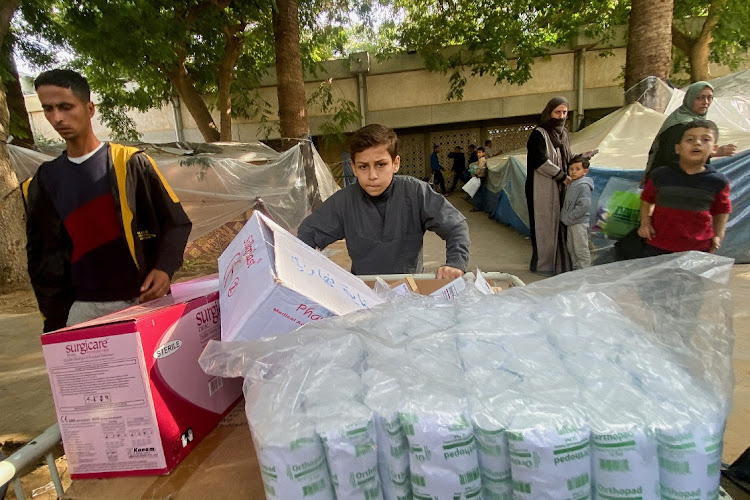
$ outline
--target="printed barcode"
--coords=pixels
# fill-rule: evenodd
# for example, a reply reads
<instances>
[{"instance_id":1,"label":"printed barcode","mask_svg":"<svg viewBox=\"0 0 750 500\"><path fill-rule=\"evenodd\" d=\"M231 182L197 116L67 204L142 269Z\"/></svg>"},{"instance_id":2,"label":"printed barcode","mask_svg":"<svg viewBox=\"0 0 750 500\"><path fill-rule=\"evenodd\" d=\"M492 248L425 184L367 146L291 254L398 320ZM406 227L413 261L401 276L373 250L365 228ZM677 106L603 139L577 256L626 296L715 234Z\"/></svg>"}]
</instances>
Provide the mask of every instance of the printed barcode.
<instances>
[{"instance_id":1,"label":"printed barcode","mask_svg":"<svg viewBox=\"0 0 750 500\"><path fill-rule=\"evenodd\" d=\"M569 491L575 490L588 484L590 480L588 472L581 475L567 480L567 486Z\"/></svg>"},{"instance_id":2,"label":"printed barcode","mask_svg":"<svg viewBox=\"0 0 750 500\"><path fill-rule=\"evenodd\" d=\"M480 480L480 472L478 468L476 468L464 474L459 474L460 484L463 485L461 486Z\"/></svg>"},{"instance_id":3,"label":"printed barcode","mask_svg":"<svg viewBox=\"0 0 750 500\"><path fill-rule=\"evenodd\" d=\"M659 458L659 464L660 468L670 473L677 474L690 474L690 469L689 462L677 462L673 461L663 458Z\"/></svg>"},{"instance_id":4,"label":"printed barcode","mask_svg":"<svg viewBox=\"0 0 750 500\"><path fill-rule=\"evenodd\" d=\"M210 397L216 392L223 387L223 378L221 377L215 377L209 381L208 387L209 391L209 395Z\"/></svg>"},{"instance_id":5,"label":"printed barcode","mask_svg":"<svg viewBox=\"0 0 750 500\"><path fill-rule=\"evenodd\" d=\"M531 487L530 483L515 480L512 482L513 490L522 493L531 493Z\"/></svg>"},{"instance_id":6,"label":"printed barcode","mask_svg":"<svg viewBox=\"0 0 750 500\"><path fill-rule=\"evenodd\" d=\"M629 461L626 459L615 460L603 459L599 459L600 469L604 471L615 472L630 472Z\"/></svg>"},{"instance_id":7,"label":"printed barcode","mask_svg":"<svg viewBox=\"0 0 750 500\"><path fill-rule=\"evenodd\" d=\"M271 496L276 496L275 488L266 481L263 481L264 487L267 494Z\"/></svg>"},{"instance_id":8,"label":"printed barcode","mask_svg":"<svg viewBox=\"0 0 750 500\"><path fill-rule=\"evenodd\" d=\"M379 486L373 488L367 489L364 490L365 500L370 500L380 498L382 498L382 492Z\"/></svg>"},{"instance_id":9,"label":"printed barcode","mask_svg":"<svg viewBox=\"0 0 750 500\"><path fill-rule=\"evenodd\" d=\"M411 481L413 485L424 487L426 486L426 482L424 476L423 476L416 474L412 474L411 477Z\"/></svg>"},{"instance_id":10,"label":"printed barcode","mask_svg":"<svg viewBox=\"0 0 750 500\"><path fill-rule=\"evenodd\" d=\"M309 485L303 486L303 496L310 496L318 493L324 490L326 486L325 478L321 478L321 479Z\"/></svg>"}]
</instances>

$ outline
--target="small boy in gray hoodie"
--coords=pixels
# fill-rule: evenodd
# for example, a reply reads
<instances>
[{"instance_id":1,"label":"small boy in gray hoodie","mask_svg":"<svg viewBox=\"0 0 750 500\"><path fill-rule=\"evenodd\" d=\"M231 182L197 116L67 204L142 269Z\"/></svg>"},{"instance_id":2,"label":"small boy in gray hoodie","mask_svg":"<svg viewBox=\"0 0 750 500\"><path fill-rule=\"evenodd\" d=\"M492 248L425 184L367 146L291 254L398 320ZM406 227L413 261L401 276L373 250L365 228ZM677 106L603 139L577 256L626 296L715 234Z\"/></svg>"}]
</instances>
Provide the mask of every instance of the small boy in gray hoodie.
<instances>
[{"instance_id":1,"label":"small boy in gray hoodie","mask_svg":"<svg viewBox=\"0 0 750 500\"><path fill-rule=\"evenodd\" d=\"M561 222L567 226L567 244L569 253L571 257L573 269L579 269L591 266L591 259L588 234L592 193L594 186L594 181L586 176L590 167L589 159L583 155L576 155L571 159L568 169L568 174L571 180L567 187L561 212Z\"/></svg>"}]
</instances>

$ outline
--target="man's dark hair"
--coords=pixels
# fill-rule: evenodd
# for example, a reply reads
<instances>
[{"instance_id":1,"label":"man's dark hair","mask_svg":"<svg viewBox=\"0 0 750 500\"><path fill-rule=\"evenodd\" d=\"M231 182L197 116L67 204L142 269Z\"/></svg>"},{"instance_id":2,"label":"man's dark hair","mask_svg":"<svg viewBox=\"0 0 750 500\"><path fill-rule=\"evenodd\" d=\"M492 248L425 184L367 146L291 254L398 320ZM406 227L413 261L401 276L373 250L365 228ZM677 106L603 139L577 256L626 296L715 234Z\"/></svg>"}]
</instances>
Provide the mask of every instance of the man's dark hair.
<instances>
[{"instance_id":1,"label":"man's dark hair","mask_svg":"<svg viewBox=\"0 0 750 500\"><path fill-rule=\"evenodd\" d=\"M467 147L470 149L476 149L476 146L473 144L471 144Z\"/></svg>"},{"instance_id":2,"label":"man's dark hair","mask_svg":"<svg viewBox=\"0 0 750 500\"><path fill-rule=\"evenodd\" d=\"M392 159L395 159L398 153L398 139L396 134L393 129L379 124L372 124L361 128L352 134L349 140L349 151L354 161L356 154L372 147L382 146L386 147Z\"/></svg>"},{"instance_id":3,"label":"man's dark hair","mask_svg":"<svg viewBox=\"0 0 750 500\"><path fill-rule=\"evenodd\" d=\"M484 146L488 146L493 142L491 141L493 140L489 139L487 140L486 140L484 144L486 145Z\"/></svg>"},{"instance_id":4,"label":"man's dark hair","mask_svg":"<svg viewBox=\"0 0 750 500\"><path fill-rule=\"evenodd\" d=\"M581 163L584 169L588 170L590 167L590 159L582 154L578 154L573 157L568 163L568 165L571 165L577 163Z\"/></svg>"},{"instance_id":5,"label":"man's dark hair","mask_svg":"<svg viewBox=\"0 0 750 500\"><path fill-rule=\"evenodd\" d=\"M719 138L719 132L718 127L715 122L705 119L695 119L685 124L682 134L681 139L685 134L688 130L696 128L703 128L710 129L713 133L715 141L718 142Z\"/></svg>"},{"instance_id":6,"label":"man's dark hair","mask_svg":"<svg viewBox=\"0 0 750 500\"><path fill-rule=\"evenodd\" d=\"M54 69L43 72L35 79L34 84L35 89L47 85L70 89L70 91L84 102L90 102L90 89L87 79L76 71L65 69Z\"/></svg>"},{"instance_id":7,"label":"man's dark hair","mask_svg":"<svg viewBox=\"0 0 750 500\"><path fill-rule=\"evenodd\" d=\"M484 147L480 147L475 149L477 150L475 151L480 151L485 152L485 148Z\"/></svg>"}]
</instances>

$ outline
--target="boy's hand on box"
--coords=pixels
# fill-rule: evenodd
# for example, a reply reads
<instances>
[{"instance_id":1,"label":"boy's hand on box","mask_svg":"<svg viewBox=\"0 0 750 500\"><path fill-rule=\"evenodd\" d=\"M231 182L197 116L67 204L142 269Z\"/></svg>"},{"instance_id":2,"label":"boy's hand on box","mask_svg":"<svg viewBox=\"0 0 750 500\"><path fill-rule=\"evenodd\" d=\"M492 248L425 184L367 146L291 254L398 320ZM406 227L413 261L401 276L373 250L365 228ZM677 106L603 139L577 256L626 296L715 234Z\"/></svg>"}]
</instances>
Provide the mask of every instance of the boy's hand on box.
<instances>
[{"instance_id":1,"label":"boy's hand on box","mask_svg":"<svg viewBox=\"0 0 750 500\"><path fill-rule=\"evenodd\" d=\"M165 296L169 290L170 286L170 279L166 272L154 268L147 276L140 289L141 293L139 297L139 302L142 303L146 302Z\"/></svg>"},{"instance_id":2,"label":"boy's hand on box","mask_svg":"<svg viewBox=\"0 0 750 500\"><path fill-rule=\"evenodd\" d=\"M459 269L446 265L439 268L436 273L436 279L454 279L463 276L464 272Z\"/></svg>"},{"instance_id":3,"label":"boy's hand on box","mask_svg":"<svg viewBox=\"0 0 750 500\"><path fill-rule=\"evenodd\" d=\"M722 238L718 236L714 236L711 242L711 246L709 250L709 253L713 253L718 249L720 248L722 240Z\"/></svg>"},{"instance_id":4,"label":"boy's hand on box","mask_svg":"<svg viewBox=\"0 0 750 500\"><path fill-rule=\"evenodd\" d=\"M650 239L655 238L656 234L655 230L650 223L645 225L642 223L638 230L638 235L643 238Z\"/></svg>"}]
</instances>

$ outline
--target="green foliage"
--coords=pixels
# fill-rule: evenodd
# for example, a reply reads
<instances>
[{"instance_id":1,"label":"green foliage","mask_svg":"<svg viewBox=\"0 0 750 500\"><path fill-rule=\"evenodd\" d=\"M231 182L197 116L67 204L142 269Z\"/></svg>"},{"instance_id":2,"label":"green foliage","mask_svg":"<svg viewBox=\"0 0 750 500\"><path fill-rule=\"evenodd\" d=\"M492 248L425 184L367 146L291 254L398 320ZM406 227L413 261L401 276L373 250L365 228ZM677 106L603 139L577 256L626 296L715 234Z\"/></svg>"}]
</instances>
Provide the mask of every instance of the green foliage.
<instances>
[{"instance_id":1,"label":"green foliage","mask_svg":"<svg viewBox=\"0 0 750 500\"><path fill-rule=\"evenodd\" d=\"M736 70L742 62L747 60L747 54L750 49L750 10L746 0L717 0L694 0L675 0L674 9L674 25L684 33L694 39L698 37L713 3L719 7L717 11L719 15L717 23L712 33L709 60L714 63L726 65L732 70ZM675 47L673 51L673 74L690 74L690 64L686 54ZM689 83L689 79L684 81L678 79L674 82L679 85Z\"/></svg>"},{"instance_id":2,"label":"green foliage","mask_svg":"<svg viewBox=\"0 0 750 500\"><path fill-rule=\"evenodd\" d=\"M531 67L535 58L548 55L552 47L565 45L582 31L587 35L605 37L609 27L627 21L628 6L624 2L613 0L563 0L555 3L532 0L511 0L500 2L493 0L460 0L449 2L438 2L431 0L395 0L394 19L403 16L403 22L390 28L394 46L417 51L422 57L428 69L450 75L450 89L447 99L461 99L468 76L493 75L497 82L505 81L521 85L531 77Z\"/></svg>"},{"instance_id":3,"label":"green foliage","mask_svg":"<svg viewBox=\"0 0 750 500\"><path fill-rule=\"evenodd\" d=\"M321 83L308 100L307 104L308 110L316 106L325 114L333 114L332 118L321 126L321 133L324 141L336 140L339 142L343 142L345 138L345 133L349 128L349 126L359 123L361 116L355 103L342 98L336 98L333 93L333 80L329 79Z\"/></svg>"},{"instance_id":4,"label":"green foliage","mask_svg":"<svg viewBox=\"0 0 750 500\"><path fill-rule=\"evenodd\" d=\"M206 96L209 108L217 106L220 67L229 36L241 40L242 49L233 69L230 92L232 117L260 117L262 128L271 128L270 106L259 97L258 89L264 76L274 64L274 42L271 16L275 1L258 0L27 0L22 5L16 24L30 42L16 45L25 57L42 69L59 64L55 54L67 52L76 56L68 65L82 71L100 97L99 112L104 121L120 139L138 137L134 122L124 114L130 110L143 111L164 105L175 92L168 76L184 66L197 93ZM320 62L343 52L348 36L344 27L353 5L346 0L302 0L300 4L300 42L304 68L315 73ZM41 39L45 43L31 43Z\"/></svg>"}]
</instances>

